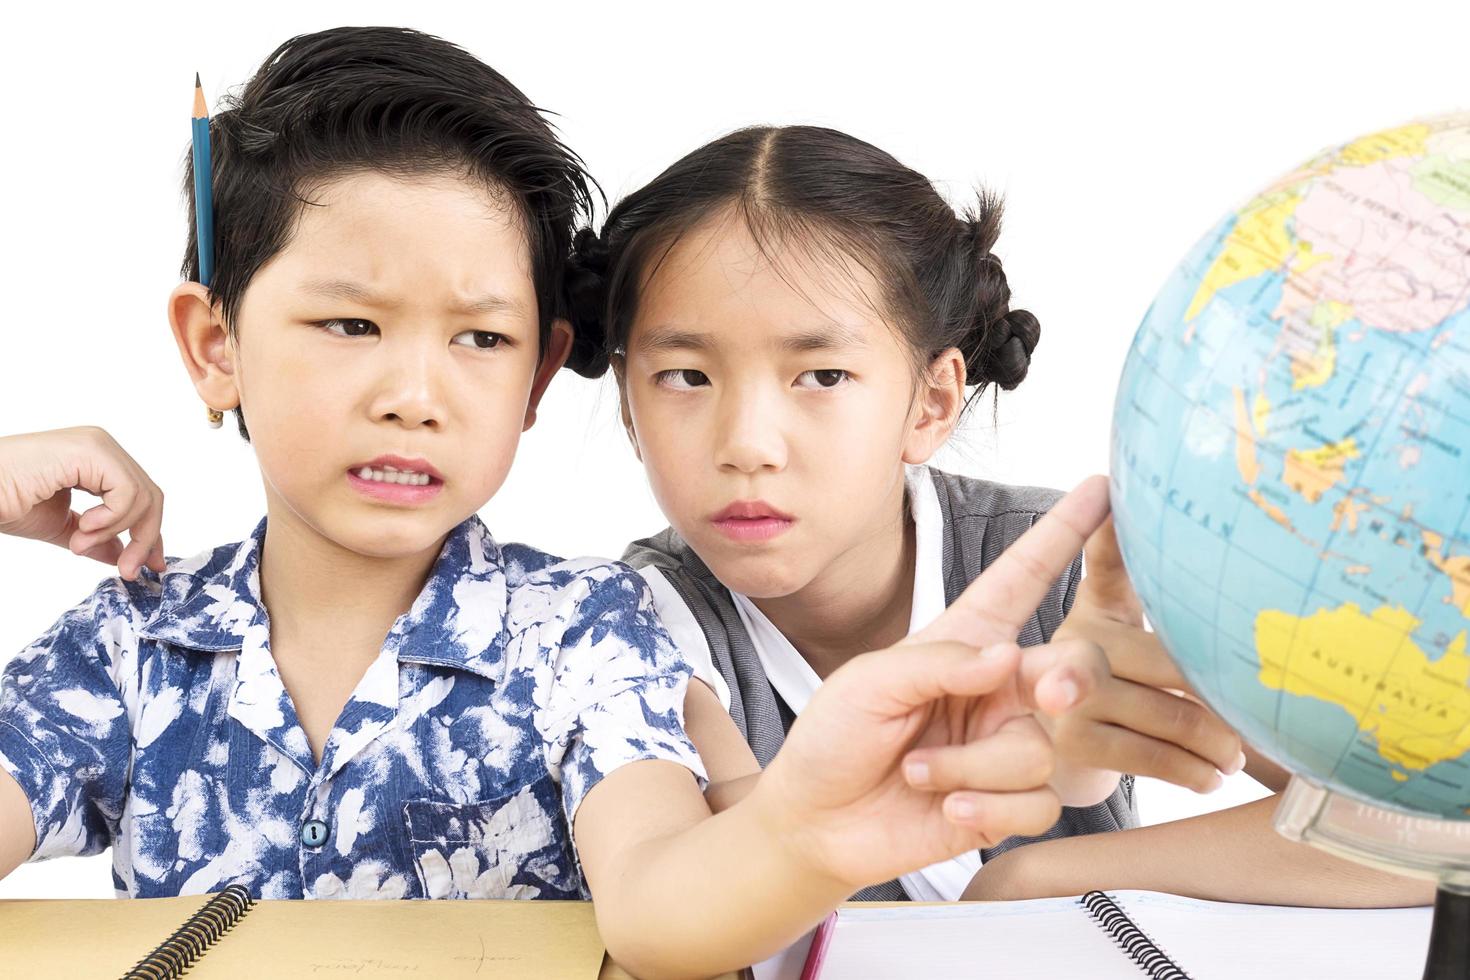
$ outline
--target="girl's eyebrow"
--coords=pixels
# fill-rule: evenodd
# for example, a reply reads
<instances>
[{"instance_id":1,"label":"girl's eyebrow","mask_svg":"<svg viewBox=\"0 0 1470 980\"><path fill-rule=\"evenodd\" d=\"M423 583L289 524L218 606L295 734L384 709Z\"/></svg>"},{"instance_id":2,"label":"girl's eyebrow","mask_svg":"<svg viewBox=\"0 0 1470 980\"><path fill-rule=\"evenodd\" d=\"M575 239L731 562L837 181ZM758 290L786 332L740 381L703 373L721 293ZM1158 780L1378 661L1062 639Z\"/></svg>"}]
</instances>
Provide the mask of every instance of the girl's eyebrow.
<instances>
[{"instance_id":1,"label":"girl's eyebrow","mask_svg":"<svg viewBox=\"0 0 1470 980\"><path fill-rule=\"evenodd\" d=\"M784 350L795 352L819 352L869 347L868 343L859 331L839 322L832 321L821 327L803 330L783 337L780 342L780 347Z\"/></svg>"},{"instance_id":2,"label":"girl's eyebrow","mask_svg":"<svg viewBox=\"0 0 1470 980\"><path fill-rule=\"evenodd\" d=\"M301 286L302 291L324 298L344 300L379 308L391 308L401 305L398 301L376 294L369 287L347 280L311 280ZM474 315L498 313L521 313L521 303L498 295L490 294L453 303L451 307L452 312Z\"/></svg>"},{"instance_id":3,"label":"girl's eyebrow","mask_svg":"<svg viewBox=\"0 0 1470 980\"><path fill-rule=\"evenodd\" d=\"M708 351L713 345L706 334L665 327L659 327L643 332L633 347L640 352L649 354L676 351Z\"/></svg>"},{"instance_id":4,"label":"girl's eyebrow","mask_svg":"<svg viewBox=\"0 0 1470 980\"><path fill-rule=\"evenodd\" d=\"M869 346L861 332L834 320L821 327L804 329L784 336L776 343L784 351L799 353L857 349L864 349ZM633 347L641 353L649 354L679 351L709 351L715 346L707 334L665 327L651 329L643 333Z\"/></svg>"}]
</instances>

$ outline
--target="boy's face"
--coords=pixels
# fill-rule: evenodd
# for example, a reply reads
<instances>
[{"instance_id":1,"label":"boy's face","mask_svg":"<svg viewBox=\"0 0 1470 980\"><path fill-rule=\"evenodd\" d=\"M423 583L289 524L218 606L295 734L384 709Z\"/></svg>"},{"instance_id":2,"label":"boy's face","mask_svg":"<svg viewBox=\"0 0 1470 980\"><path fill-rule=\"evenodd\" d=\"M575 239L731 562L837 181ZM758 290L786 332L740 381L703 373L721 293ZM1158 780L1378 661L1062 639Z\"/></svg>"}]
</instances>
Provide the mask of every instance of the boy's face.
<instances>
[{"instance_id":1,"label":"boy's face","mask_svg":"<svg viewBox=\"0 0 1470 980\"><path fill-rule=\"evenodd\" d=\"M913 365L903 342L873 307L883 293L861 266L788 251L764 255L741 220L717 215L685 235L663 260L641 295L620 371L626 417L657 501L673 526L727 587L752 597L775 598L798 593L843 556L861 556L866 543L893 540L884 532L903 525L903 461L922 462L936 446L920 421Z\"/></svg>"},{"instance_id":2,"label":"boy's face","mask_svg":"<svg viewBox=\"0 0 1470 980\"><path fill-rule=\"evenodd\" d=\"M384 558L414 555L437 547L444 533L482 506L500 487L545 385L566 356L570 332L559 323L545 358L538 361L538 311L527 244L517 212L486 189L449 174L401 178L366 171L334 179L312 193L288 245L259 270L242 299L233 338L216 342L212 357L222 369L195 383L213 406L241 405L260 464L272 519L300 523L353 552Z\"/></svg>"}]
</instances>

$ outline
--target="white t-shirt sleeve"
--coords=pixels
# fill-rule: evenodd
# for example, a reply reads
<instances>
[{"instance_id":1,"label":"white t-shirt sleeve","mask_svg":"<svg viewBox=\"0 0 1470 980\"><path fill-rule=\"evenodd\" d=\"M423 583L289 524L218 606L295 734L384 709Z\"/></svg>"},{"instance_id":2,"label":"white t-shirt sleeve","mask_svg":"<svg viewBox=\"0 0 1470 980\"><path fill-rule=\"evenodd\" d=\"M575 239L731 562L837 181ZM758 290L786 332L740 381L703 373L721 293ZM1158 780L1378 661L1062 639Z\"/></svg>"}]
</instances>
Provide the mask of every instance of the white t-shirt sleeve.
<instances>
[{"instance_id":1,"label":"white t-shirt sleeve","mask_svg":"<svg viewBox=\"0 0 1470 980\"><path fill-rule=\"evenodd\" d=\"M703 630L683 599L659 569L649 566L638 570L648 584L652 592L656 611L678 649L692 668L693 677L703 682L713 690L727 711L730 706L730 692L727 684L713 663L710 649Z\"/></svg>"}]
</instances>

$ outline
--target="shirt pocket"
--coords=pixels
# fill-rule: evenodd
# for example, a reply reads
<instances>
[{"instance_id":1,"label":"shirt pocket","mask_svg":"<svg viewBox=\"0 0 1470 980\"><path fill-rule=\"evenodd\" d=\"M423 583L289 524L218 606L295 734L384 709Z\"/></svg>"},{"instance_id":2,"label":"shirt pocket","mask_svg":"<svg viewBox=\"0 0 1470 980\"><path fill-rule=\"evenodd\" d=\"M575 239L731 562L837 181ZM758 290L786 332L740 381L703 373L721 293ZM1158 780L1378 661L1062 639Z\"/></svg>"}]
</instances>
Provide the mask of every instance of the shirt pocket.
<instances>
[{"instance_id":1,"label":"shirt pocket","mask_svg":"<svg viewBox=\"0 0 1470 980\"><path fill-rule=\"evenodd\" d=\"M414 862L425 897L433 899L581 899L586 897L561 811L560 792L549 775L510 794L493 800L464 803L411 800L404 803L404 814Z\"/></svg>"}]
</instances>

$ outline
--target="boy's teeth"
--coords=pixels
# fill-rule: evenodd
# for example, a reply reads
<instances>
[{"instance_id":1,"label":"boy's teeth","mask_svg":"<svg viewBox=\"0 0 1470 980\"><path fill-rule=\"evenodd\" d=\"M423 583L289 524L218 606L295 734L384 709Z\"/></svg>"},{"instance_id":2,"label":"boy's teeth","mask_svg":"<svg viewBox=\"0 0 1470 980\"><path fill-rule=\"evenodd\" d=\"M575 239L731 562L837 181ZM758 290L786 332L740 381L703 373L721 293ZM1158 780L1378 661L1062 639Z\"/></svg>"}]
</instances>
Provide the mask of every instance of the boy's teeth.
<instances>
[{"instance_id":1,"label":"boy's teeth","mask_svg":"<svg viewBox=\"0 0 1470 980\"><path fill-rule=\"evenodd\" d=\"M427 486L431 481L430 477L426 474L407 471L401 471L388 467L381 469L375 469L364 466L357 471L356 475L361 479L369 481L414 486Z\"/></svg>"}]
</instances>

